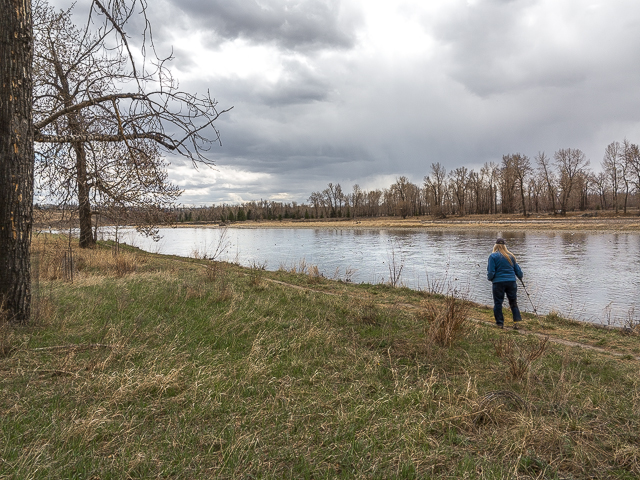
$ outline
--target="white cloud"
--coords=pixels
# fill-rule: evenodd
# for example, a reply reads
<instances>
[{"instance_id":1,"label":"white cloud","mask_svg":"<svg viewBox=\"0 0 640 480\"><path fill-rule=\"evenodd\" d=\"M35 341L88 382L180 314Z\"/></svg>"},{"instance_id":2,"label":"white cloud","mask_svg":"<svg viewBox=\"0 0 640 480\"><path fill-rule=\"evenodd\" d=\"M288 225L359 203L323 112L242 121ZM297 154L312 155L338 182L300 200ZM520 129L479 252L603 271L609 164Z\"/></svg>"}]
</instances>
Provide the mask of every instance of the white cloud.
<instances>
[{"instance_id":1,"label":"white cloud","mask_svg":"<svg viewBox=\"0 0 640 480\"><path fill-rule=\"evenodd\" d=\"M625 138L637 143L640 138L640 63L640 4L635 0L586 1L582 0L401 0L390 2L359 0L304 1L272 0L239 2L188 0L160 0L149 7L159 49L175 45L177 76L185 90L203 92L209 89L223 107L235 107L218 122L224 146L211 150L219 170L171 167L170 177L185 190L184 203L216 202L266 198L304 201L312 191L325 189L327 182L340 183L346 191L355 183L366 189L388 186L402 174L419 183L434 162L441 162L448 170L500 160L503 154L521 152L532 157L541 150L551 154L559 148L581 148L597 165L608 142Z\"/></svg>"}]
</instances>

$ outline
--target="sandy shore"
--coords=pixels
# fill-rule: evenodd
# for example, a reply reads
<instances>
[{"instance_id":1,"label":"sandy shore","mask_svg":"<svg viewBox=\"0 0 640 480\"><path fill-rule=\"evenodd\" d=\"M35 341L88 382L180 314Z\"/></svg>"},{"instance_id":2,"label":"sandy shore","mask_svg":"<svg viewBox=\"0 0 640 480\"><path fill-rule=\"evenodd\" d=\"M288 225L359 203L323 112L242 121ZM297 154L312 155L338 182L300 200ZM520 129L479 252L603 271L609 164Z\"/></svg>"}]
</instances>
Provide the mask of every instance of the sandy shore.
<instances>
[{"instance_id":1,"label":"sandy shore","mask_svg":"<svg viewBox=\"0 0 640 480\"><path fill-rule=\"evenodd\" d=\"M471 215L462 217L456 216L439 219L429 216L407 218L395 217L315 219L309 220L301 219L267 220L236 222L221 224L217 222L187 222L170 225L179 228L217 228L225 225L231 228L251 229L266 228L301 228L324 229L396 229L419 230L459 230L464 229L501 231L527 230L583 231L622 232L640 232L640 215L634 214L616 216L612 214L604 215L593 212L586 213L571 213L566 216L542 215L532 215L525 218L521 215ZM46 222L36 217L33 225L37 228L68 228L68 226L56 227L56 222L49 219Z\"/></svg>"},{"instance_id":2,"label":"sandy shore","mask_svg":"<svg viewBox=\"0 0 640 480\"><path fill-rule=\"evenodd\" d=\"M431 217L415 217L404 219L397 217L388 217L344 219L250 221L231 223L227 226L234 228L317 228L344 229L416 229L433 230L456 229L505 230L542 230L591 231L626 232L640 232L640 217L636 216L601 217L596 216L590 217L575 216L557 217L553 216L533 215L529 217L500 215L453 217L442 219L435 219ZM210 226L207 224L183 224L179 226L203 227Z\"/></svg>"}]
</instances>

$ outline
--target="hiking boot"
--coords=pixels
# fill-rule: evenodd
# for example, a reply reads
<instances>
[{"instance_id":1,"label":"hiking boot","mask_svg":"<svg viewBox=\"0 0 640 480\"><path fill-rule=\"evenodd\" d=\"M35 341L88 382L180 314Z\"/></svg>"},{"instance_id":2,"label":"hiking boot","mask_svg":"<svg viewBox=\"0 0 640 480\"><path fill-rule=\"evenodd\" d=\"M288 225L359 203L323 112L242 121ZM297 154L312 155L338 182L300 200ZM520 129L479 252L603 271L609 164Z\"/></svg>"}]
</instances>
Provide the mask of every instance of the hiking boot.
<instances>
[{"instance_id":1,"label":"hiking boot","mask_svg":"<svg viewBox=\"0 0 640 480\"><path fill-rule=\"evenodd\" d=\"M502 324L496 324L496 327L500 329L504 329L504 325Z\"/></svg>"}]
</instances>

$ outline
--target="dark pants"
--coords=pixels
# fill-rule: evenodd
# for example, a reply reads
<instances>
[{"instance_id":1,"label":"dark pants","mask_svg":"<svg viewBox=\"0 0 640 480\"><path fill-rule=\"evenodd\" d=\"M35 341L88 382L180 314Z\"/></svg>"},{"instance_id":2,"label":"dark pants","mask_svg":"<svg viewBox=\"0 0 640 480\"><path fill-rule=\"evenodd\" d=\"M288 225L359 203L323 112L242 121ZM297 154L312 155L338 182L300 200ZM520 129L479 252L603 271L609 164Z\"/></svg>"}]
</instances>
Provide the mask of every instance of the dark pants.
<instances>
[{"instance_id":1,"label":"dark pants","mask_svg":"<svg viewBox=\"0 0 640 480\"><path fill-rule=\"evenodd\" d=\"M502 309L505 293L507 297L512 312L514 321L518 321L522 320L520 312L517 303L517 285L516 281L509 281L505 282L494 282L493 285L492 290L494 302L494 315L497 325L504 325L504 319Z\"/></svg>"}]
</instances>

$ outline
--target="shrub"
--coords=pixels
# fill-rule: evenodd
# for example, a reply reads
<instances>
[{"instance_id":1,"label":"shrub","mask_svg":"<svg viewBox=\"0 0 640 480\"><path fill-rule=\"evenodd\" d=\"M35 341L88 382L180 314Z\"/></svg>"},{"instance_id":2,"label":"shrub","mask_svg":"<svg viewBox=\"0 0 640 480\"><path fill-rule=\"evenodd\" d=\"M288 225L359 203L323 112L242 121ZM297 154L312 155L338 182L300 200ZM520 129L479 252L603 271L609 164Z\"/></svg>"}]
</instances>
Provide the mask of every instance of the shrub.
<instances>
[{"instance_id":1,"label":"shrub","mask_svg":"<svg viewBox=\"0 0 640 480\"><path fill-rule=\"evenodd\" d=\"M424 315L427 323L426 336L426 341L428 346L435 344L449 348L463 336L467 327L470 304L465 300L457 298L452 295L447 295L442 302L424 302Z\"/></svg>"}]
</instances>

